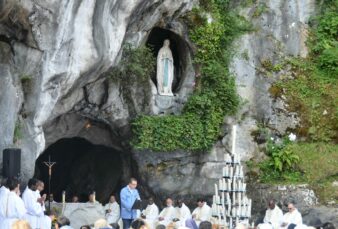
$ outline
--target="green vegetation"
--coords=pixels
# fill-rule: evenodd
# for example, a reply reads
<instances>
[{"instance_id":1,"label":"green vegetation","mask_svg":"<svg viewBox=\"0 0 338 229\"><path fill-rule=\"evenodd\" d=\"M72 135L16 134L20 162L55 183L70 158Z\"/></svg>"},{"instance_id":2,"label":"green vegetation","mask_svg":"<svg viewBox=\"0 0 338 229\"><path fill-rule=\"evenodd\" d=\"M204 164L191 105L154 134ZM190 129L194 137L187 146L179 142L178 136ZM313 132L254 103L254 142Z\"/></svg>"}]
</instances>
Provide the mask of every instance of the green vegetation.
<instances>
[{"instance_id":1,"label":"green vegetation","mask_svg":"<svg viewBox=\"0 0 338 229\"><path fill-rule=\"evenodd\" d=\"M329 144L321 142L315 143L301 143L289 145L285 148L288 150L298 155L301 159L299 165L299 169L303 174L303 178L306 182L310 184L310 187L314 189L319 198L321 202L325 203L329 201L334 201L338 204L338 187L333 187L333 182L338 180L338 145L333 144Z\"/></svg>"},{"instance_id":2,"label":"green vegetation","mask_svg":"<svg viewBox=\"0 0 338 229\"><path fill-rule=\"evenodd\" d=\"M133 132L135 136L133 143L136 148L149 149L156 151L172 151L178 149L194 151L201 151L210 149L213 144L220 134L220 127L225 116L231 114L235 113L239 104L239 99L236 93L234 80L231 76L227 67L232 53L231 48L231 44L235 38L251 28L246 21L231 11L228 0L216 0L210 1L205 0L200 2L200 8L197 8L184 17L190 27L190 37L197 47L197 51L194 60L196 65L199 66L201 77L197 78L195 93L189 99L185 106L181 115L177 116L170 115L161 117L147 116L140 117L133 122Z\"/></svg>"},{"instance_id":3,"label":"green vegetation","mask_svg":"<svg viewBox=\"0 0 338 229\"><path fill-rule=\"evenodd\" d=\"M275 184L287 184L308 183L311 188L315 190L316 194L319 198L320 202L325 203L332 201L338 202L338 188L333 185L333 182L338 180L338 145L332 144L328 144L323 142L311 143L301 142L303 143L292 143L285 139L282 144L275 144L270 141L267 147L267 153L271 157L263 162L257 163L250 161L247 164L251 172L258 168L259 170L258 177L255 178L264 183ZM280 161L284 161L283 168L280 167ZM289 159L291 163L287 162Z\"/></svg>"},{"instance_id":4,"label":"green vegetation","mask_svg":"<svg viewBox=\"0 0 338 229\"><path fill-rule=\"evenodd\" d=\"M255 11L253 13L252 17L255 18L259 17L264 13L268 11L268 7L267 7L266 3L262 2L260 3L255 7Z\"/></svg>"},{"instance_id":5,"label":"green vegetation","mask_svg":"<svg viewBox=\"0 0 338 229\"><path fill-rule=\"evenodd\" d=\"M147 106L148 97L150 94L149 76L154 72L155 68L155 59L150 48L143 46L136 48L134 48L129 44L124 47L123 54L121 61L118 67L115 67L109 72L111 80L120 82L120 92L126 101L133 116L137 112L132 109L136 106L130 106L133 102L131 95L132 95L132 89L135 84L139 84L138 87L143 89L144 96L144 100L143 107Z\"/></svg>"},{"instance_id":6,"label":"green vegetation","mask_svg":"<svg viewBox=\"0 0 338 229\"><path fill-rule=\"evenodd\" d=\"M300 161L300 157L293 151L289 150L289 146L294 144L286 137L282 139L282 142L275 143L273 140L269 139L267 143L266 150L266 154L270 157L266 160L257 164L260 170L259 177L260 181L267 183L272 183L277 181L280 182L294 182L301 181L302 177L298 165Z\"/></svg>"},{"instance_id":7,"label":"green vegetation","mask_svg":"<svg viewBox=\"0 0 338 229\"><path fill-rule=\"evenodd\" d=\"M310 33L308 45L310 52L308 58L291 58L285 62L291 69L292 80L288 79L282 81L273 86L270 91L275 98L283 94L286 98L289 105L289 111L293 112L297 112L301 120L301 125L296 131L296 135L305 137L311 141L323 141L327 142L331 141L338 142L338 111L337 107L338 101L338 16L338 0L333 0L329 1L325 1L321 8L321 12L311 23L312 27Z\"/></svg>"},{"instance_id":8,"label":"green vegetation","mask_svg":"<svg viewBox=\"0 0 338 229\"><path fill-rule=\"evenodd\" d=\"M13 139L13 143L17 143L22 137L22 130L21 121L18 119L15 124L14 133Z\"/></svg>"}]
</instances>

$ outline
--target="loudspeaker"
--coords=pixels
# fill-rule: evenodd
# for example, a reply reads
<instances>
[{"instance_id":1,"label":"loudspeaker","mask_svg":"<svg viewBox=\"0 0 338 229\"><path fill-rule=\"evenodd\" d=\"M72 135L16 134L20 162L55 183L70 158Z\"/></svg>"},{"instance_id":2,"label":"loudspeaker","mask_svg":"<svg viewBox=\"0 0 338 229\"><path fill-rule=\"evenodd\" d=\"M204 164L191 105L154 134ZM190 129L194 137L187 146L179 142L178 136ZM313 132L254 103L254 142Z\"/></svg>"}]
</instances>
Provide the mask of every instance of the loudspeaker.
<instances>
[{"instance_id":1,"label":"loudspeaker","mask_svg":"<svg viewBox=\"0 0 338 229\"><path fill-rule=\"evenodd\" d=\"M11 177L18 177L20 176L21 168L21 149L15 148L8 148L3 150L3 175L8 178Z\"/></svg>"}]
</instances>

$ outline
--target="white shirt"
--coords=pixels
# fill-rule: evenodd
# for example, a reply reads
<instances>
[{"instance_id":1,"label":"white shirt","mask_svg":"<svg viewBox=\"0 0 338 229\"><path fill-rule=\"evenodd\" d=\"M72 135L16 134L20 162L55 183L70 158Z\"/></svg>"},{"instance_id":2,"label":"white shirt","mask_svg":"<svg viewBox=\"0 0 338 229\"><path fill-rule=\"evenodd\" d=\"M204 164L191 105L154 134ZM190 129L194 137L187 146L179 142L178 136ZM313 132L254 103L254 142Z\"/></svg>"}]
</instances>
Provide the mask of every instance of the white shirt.
<instances>
[{"instance_id":1,"label":"white shirt","mask_svg":"<svg viewBox=\"0 0 338 229\"><path fill-rule=\"evenodd\" d=\"M104 208L105 212L107 211L105 210L111 210L111 212L107 213L106 214L106 219L108 223L108 224L117 223L120 217L120 207L118 203L116 202L112 203L107 203Z\"/></svg>"},{"instance_id":2,"label":"white shirt","mask_svg":"<svg viewBox=\"0 0 338 229\"><path fill-rule=\"evenodd\" d=\"M185 226L185 222L187 219L191 219L191 213L189 208L188 208L183 202L181 207L177 207L176 210L176 218L180 220L177 222L176 223L176 227Z\"/></svg>"},{"instance_id":3,"label":"white shirt","mask_svg":"<svg viewBox=\"0 0 338 229\"><path fill-rule=\"evenodd\" d=\"M276 205L275 205L274 209L267 208L263 222L267 224L271 224L271 227L274 229L276 229L280 227L280 226L283 222L283 213L281 209Z\"/></svg>"},{"instance_id":4,"label":"white shirt","mask_svg":"<svg viewBox=\"0 0 338 229\"><path fill-rule=\"evenodd\" d=\"M41 204L37 202L37 196L36 192L31 190L32 189L27 188L23 193L22 198L24 203L27 210L27 212L25 216L25 218L30 224L32 228L32 229L37 228L39 228L39 217L45 216L44 215L43 210Z\"/></svg>"},{"instance_id":5,"label":"white shirt","mask_svg":"<svg viewBox=\"0 0 338 229\"><path fill-rule=\"evenodd\" d=\"M199 226L199 224L203 221L210 221L210 219L212 214L211 209L206 203L201 207L197 207L192 213L192 215L195 215L194 219L195 219L197 225Z\"/></svg>"},{"instance_id":6,"label":"white shirt","mask_svg":"<svg viewBox=\"0 0 338 229\"><path fill-rule=\"evenodd\" d=\"M288 212L284 214L283 219L283 223L287 223L287 227L290 223L291 224L301 225L302 223L302 217L300 213L297 209L295 209L291 212Z\"/></svg>"},{"instance_id":7,"label":"white shirt","mask_svg":"<svg viewBox=\"0 0 338 229\"><path fill-rule=\"evenodd\" d=\"M23 202L21 198L13 191L11 191L5 196L0 200L0 214L2 219L0 222L0 228L3 229L11 229L11 224L12 226L13 222L19 219L23 219L26 213L26 210Z\"/></svg>"}]
</instances>

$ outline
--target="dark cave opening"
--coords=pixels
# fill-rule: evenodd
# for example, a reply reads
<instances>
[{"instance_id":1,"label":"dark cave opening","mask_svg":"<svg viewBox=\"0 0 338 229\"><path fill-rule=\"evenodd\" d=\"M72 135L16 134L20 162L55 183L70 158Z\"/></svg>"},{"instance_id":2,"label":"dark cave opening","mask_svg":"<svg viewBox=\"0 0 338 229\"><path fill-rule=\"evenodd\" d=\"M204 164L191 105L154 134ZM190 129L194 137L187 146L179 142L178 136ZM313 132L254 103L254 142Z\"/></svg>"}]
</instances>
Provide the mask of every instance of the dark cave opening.
<instances>
[{"instance_id":1,"label":"dark cave opening","mask_svg":"<svg viewBox=\"0 0 338 229\"><path fill-rule=\"evenodd\" d=\"M57 163L52 168L51 192L57 202L61 201L62 192L66 190L66 200L70 202L73 195L79 196L80 202L87 202L89 193L95 191L97 200L102 203L106 202L111 194L118 194L122 186L122 179L123 167L122 152L106 146L100 145L96 145L82 138L75 137L73 138L64 138L57 141L46 149L37 159L35 165L35 176L45 182L45 188L44 193L48 193L48 168L44 163L50 157L52 161Z\"/></svg>"},{"instance_id":2,"label":"dark cave opening","mask_svg":"<svg viewBox=\"0 0 338 229\"><path fill-rule=\"evenodd\" d=\"M169 30L158 27L156 27L151 30L147 40L146 45L152 49L154 57L156 58L158 53L160 49L163 45L165 39L170 39L170 49L171 49L174 61L174 78L172 88L172 92L176 92L180 89L180 84L184 75L187 64L187 56L189 52L189 48L185 40L175 33ZM156 76L156 70L151 77L156 86L157 83Z\"/></svg>"}]
</instances>

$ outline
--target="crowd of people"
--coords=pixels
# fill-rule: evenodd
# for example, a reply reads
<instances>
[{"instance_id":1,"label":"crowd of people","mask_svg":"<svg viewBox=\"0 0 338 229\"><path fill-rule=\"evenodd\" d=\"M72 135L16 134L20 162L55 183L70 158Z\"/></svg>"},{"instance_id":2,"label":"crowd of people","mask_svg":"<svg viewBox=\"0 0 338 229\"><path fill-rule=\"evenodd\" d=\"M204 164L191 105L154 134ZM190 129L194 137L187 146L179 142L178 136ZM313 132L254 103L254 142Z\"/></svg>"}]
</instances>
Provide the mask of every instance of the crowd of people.
<instances>
[{"instance_id":1,"label":"crowd of people","mask_svg":"<svg viewBox=\"0 0 338 229\"><path fill-rule=\"evenodd\" d=\"M120 199L121 206L117 203L115 195L111 195L108 203L104 206L105 218L99 219L92 225L84 225L80 229L105 229L110 228L119 229L121 226L124 229L172 229L176 228L185 229L204 229L219 228L219 225L213 220L211 208L204 199L198 199L196 208L191 212L182 199L178 199L175 205L172 198L167 198L165 202L165 207L160 211L153 198L148 198L146 209L139 209L142 207L135 207L135 203L142 200L137 190L137 179L131 178L129 182L120 192ZM40 194L44 188L44 182L33 178L29 180L28 185L20 197L20 185L18 179L7 179L6 183L0 189L0 229L71 229L70 222L66 217L60 216L55 220L56 215L47 211L45 206L46 196ZM270 199L263 222L257 225L257 229L304 229L309 227L303 224L301 214L292 202L288 203L288 212L284 214L274 201ZM89 194L89 203L98 203L95 199L95 195ZM333 224L329 223L323 225L323 229L335 229ZM235 228L246 229L245 225L238 224ZM78 197L74 195L72 202L78 202ZM51 203L54 203L53 196L49 196Z\"/></svg>"}]
</instances>

